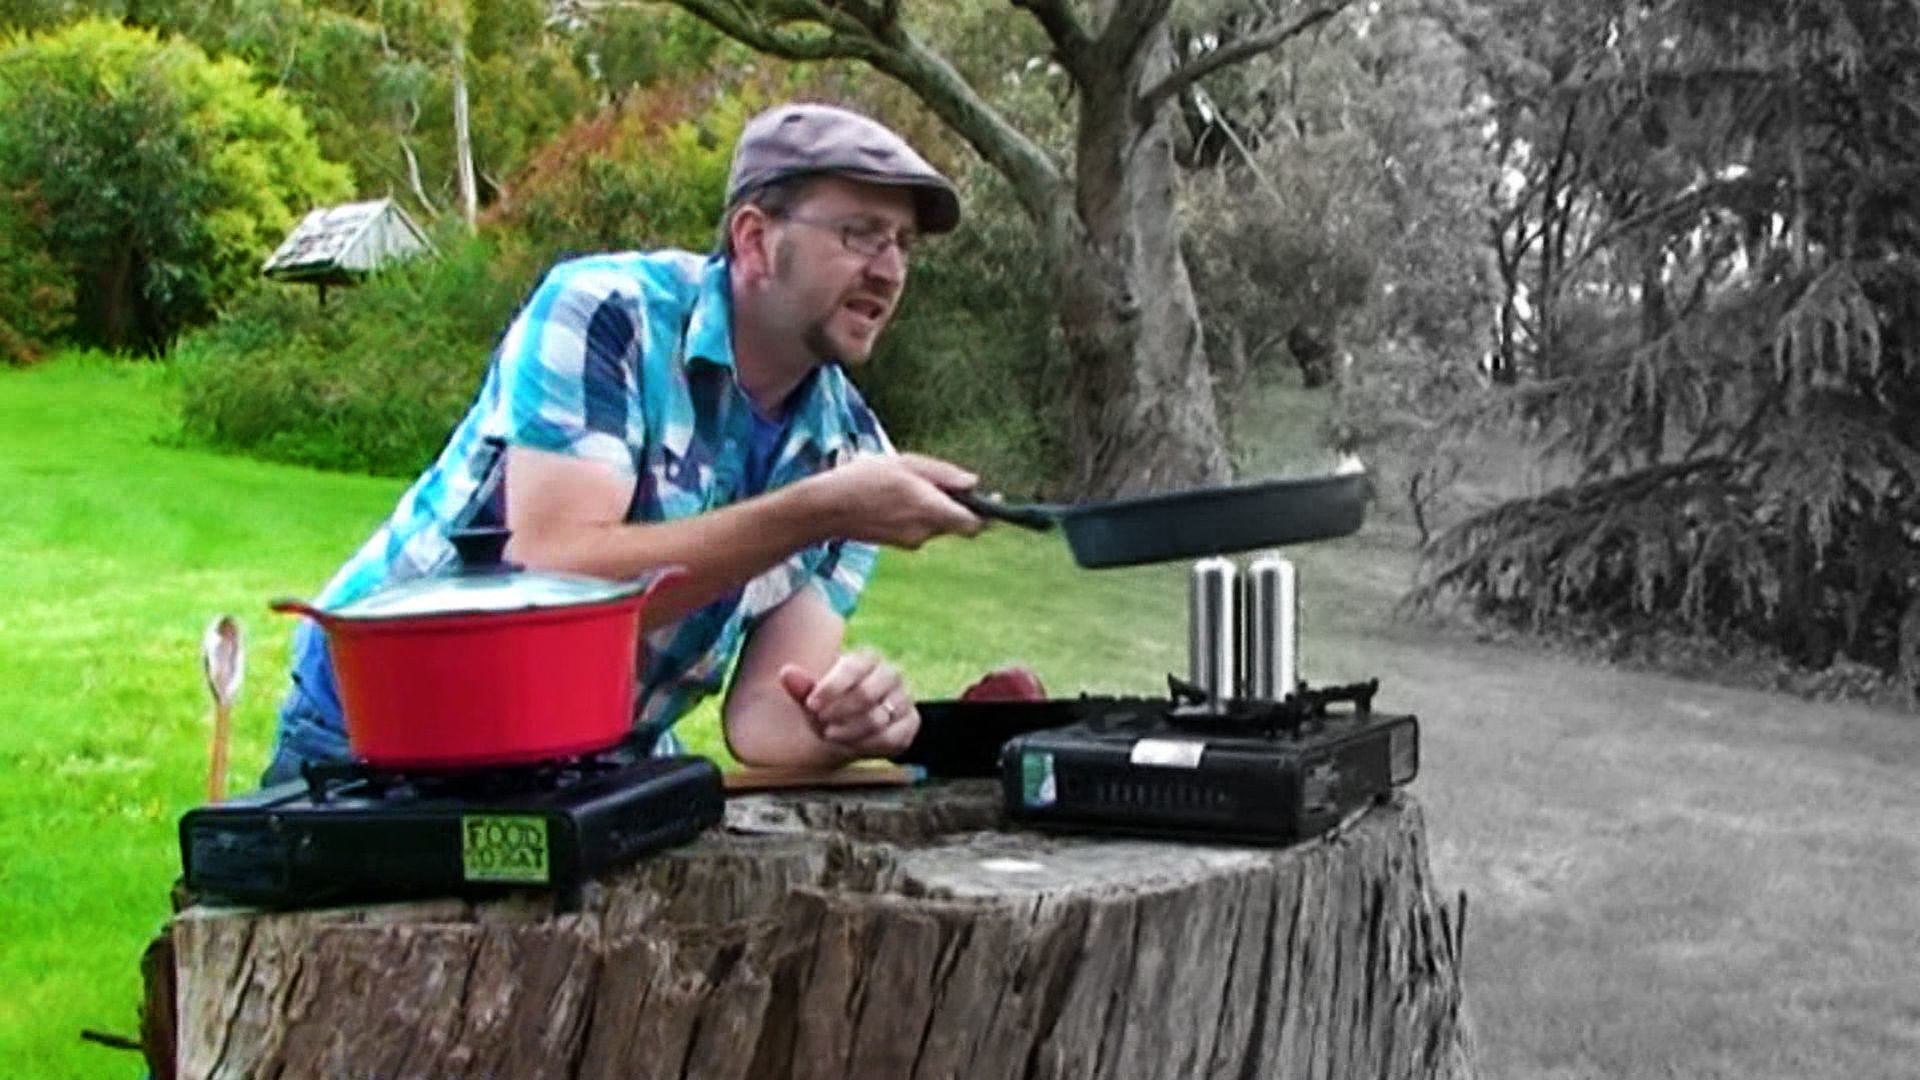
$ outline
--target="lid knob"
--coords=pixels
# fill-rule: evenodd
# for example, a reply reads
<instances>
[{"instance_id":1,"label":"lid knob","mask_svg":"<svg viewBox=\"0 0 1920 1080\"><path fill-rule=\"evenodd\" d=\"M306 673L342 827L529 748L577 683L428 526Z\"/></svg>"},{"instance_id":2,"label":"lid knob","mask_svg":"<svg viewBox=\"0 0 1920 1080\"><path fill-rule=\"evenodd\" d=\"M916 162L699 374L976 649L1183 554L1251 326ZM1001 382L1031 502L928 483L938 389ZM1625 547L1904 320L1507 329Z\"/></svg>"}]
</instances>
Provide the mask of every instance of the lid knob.
<instances>
[{"instance_id":1,"label":"lid knob","mask_svg":"<svg viewBox=\"0 0 1920 1080\"><path fill-rule=\"evenodd\" d=\"M504 560L504 551L511 535L510 529L495 526L460 529L451 531L448 538L456 550L459 561L458 572L462 574L495 573L517 569Z\"/></svg>"}]
</instances>

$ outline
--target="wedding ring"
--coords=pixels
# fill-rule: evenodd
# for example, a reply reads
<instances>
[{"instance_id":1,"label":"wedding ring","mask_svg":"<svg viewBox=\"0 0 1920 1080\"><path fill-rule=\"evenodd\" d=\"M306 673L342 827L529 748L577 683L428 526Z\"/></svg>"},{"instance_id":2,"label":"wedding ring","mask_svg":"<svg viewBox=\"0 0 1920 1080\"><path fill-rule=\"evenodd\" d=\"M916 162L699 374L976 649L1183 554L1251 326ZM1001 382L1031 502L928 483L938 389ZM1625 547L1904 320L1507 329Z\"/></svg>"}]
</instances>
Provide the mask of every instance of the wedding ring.
<instances>
[{"instance_id":1,"label":"wedding ring","mask_svg":"<svg viewBox=\"0 0 1920 1080\"><path fill-rule=\"evenodd\" d=\"M880 703L880 707L885 711L888 723L892 723L898 719L896 711L894 707L890 701L884 700Z\"/></svg>"}]
</instances>

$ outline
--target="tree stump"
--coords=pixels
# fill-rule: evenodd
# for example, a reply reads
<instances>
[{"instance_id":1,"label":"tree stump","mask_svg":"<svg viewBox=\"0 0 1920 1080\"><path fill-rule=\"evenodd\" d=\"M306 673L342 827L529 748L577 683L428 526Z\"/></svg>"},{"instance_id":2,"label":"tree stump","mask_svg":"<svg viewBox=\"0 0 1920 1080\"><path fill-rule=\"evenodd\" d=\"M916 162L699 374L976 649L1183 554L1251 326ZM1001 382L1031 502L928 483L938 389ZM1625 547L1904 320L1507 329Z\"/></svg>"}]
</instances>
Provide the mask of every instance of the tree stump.
<instances>
[{"instance_id":1,"label":"tree stump","mask_svg":"<svg viewBox=\"0 0 1920 1080\"><path fill-rule=\"evenodd\" d=\"M473 904L453 900L292 913L189 907L170 926L177 967L178 1077L217 1078L744 1080L1011 1078L1470 1078L1474 1073L1459 976L1460 916L1434 897L1418 807L1402 794L1376 806L1331 837L1280 850L1004 832L996 788L972 781L888 792L767 794L730 801L725 828L590 887L580 912L555 916L541 897Z\"/></svg>"}]
</instances>

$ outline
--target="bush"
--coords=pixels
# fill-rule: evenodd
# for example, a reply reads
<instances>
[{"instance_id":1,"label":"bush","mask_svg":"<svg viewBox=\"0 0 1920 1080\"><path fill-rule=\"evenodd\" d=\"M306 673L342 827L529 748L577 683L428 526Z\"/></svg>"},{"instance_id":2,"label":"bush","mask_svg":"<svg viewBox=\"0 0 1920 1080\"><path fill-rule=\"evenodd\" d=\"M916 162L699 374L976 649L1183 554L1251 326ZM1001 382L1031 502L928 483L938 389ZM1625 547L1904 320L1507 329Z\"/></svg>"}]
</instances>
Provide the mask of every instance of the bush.
<instances>
[{"instance_id":1,"label":"bush","mask_svg":"<svg viewBox=\"0 0 1920 1080\"><path fill-rule=\"evenodd\" d=\"M299 111L276 92L257 89L248 66L233 60L211 61L193 45L100 20L85 20L48 35L0 40L0 191L29 193L36 210L28 219L31 245L65 270L74 288L75 326L88 342L114 348L161 349L183 327L204 319L255 277L261 253L272 249L308 207L348 193L348 172L320 158Z\"/></svg>"},{"instance_id":2,"label":"bush","mask_svg":"<svg viewBox=\"0 0 1920 1080\"><path fill-rule=\"evenodd\" d=\"M34 361L43 356L72 323L74 300L73 275L39 245L38 226L45 213L30 191L0 192L0 363L19 364Z\"/></svg>"},{"instance_id":3,"label":"bush","mask_svg":"<svg viewBox=\"0 0 1920 1080\"><path fill-rule=\"evenodd\" d=\"M184 337L172 356L182 395L182 433L187 440L274 460L328 469L396 476L414 476L436 455L477 390L491 350L534 278L498 264L490 242L443 238L444 255L397 265L353 289L331 291L323 308L311 288L265 284L244 296L215 324Z\"/></svg>"}]
</instances>

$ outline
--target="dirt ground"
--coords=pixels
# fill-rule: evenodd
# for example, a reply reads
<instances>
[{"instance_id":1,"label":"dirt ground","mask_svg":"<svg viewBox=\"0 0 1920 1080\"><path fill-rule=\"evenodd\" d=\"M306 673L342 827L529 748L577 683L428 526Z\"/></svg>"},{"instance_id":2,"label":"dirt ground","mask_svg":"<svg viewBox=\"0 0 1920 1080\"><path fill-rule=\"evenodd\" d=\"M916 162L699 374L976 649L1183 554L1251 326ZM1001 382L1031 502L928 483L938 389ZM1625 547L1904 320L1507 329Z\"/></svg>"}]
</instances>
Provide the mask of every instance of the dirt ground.
<instances>
[{"instance_id":1,"label":"dirt ground","mask_svg":"<svg viewBox=\"0 0 1920 1080\"><path fill-rule=\"evenodd\" d=\"M1443 888L1468 894L1466 979L1484 1074L1490 1080L1671 1077L1893 1079L1920 1076L1920 718L1907 712L1828 704L1566 658L1399 616L1390 609L1411 565L1409 536L1371 528L1367 535L1304 554L1302 584L1309 616L1302 668L1311 682L1380 676L1380 706L1420 716L1424 764L1412 790L1426 808L1436 874Z\"/></svg>"}]
</instances>

